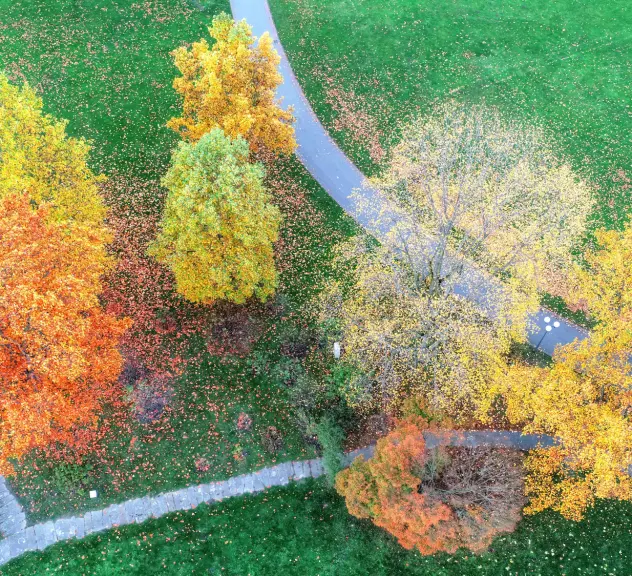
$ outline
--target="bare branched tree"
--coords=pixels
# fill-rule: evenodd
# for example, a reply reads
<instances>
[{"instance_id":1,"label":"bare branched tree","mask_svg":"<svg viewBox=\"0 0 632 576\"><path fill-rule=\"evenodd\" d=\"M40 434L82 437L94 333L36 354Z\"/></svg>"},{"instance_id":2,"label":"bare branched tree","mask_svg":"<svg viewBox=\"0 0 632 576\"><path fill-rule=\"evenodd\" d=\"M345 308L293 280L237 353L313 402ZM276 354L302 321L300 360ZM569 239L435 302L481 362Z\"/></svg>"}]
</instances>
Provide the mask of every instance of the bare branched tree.
<instances>
[{"instance_id":1,"label":"bare branched tree","mask_svg":"<svg viewBox=\"0 0 632 576\"><path fill-rule=\"evenodd\" d=\"M498 110L446 104L437 114L412 124L395 150L385 174L354 195L359 217L379 241L379 247L367 237L358 237L340 248L339 262L346 262L350 288L332 284L323 299L323 318L338 320L346 358L371 375L349 383L349 396L357 404L378 396L384 409L406 389L425 393L433 407L457 416L487 409L484 390L499 373L512 339L525 339L528 313L536 308L540 293L572 266L572 251L584 234L587 217L592 207L591 191L568 166L554 157L543 131L505 121Z\"/></svg>"},{"instance_id":2,"label":"bare branched tree","mask_svg":"<svg viewBox=\"0 0 632 576\"><path fill-rule=\"evenodd\" d=\"M462 447L436 450L427 460L426 469L432 469L432 461L438 460L440 465L422 479L419 490L432 501L445 503L453 510L458 521L458 530L462 541L469 542L473 549L482 549L488 546L492 538L500 532L512 532L521 517L521 510L525 503L524 492L524 473L523 458L519 451L486 447L468 448Z\"/></svg>"},{"instance_id":3,"label":"bare branched tree","mask_svg":"<svg viewBox=\"0 0 632 576\"><path fill-rule=\"evenodd\" d=\"M490 311L510 317L520 332L526 312L536 304L538 290L557 291L555 283L560 282L570 268L573 250L584 235L586 222L594 203L589 187L574 174L569 166L556 158L543 130L507 121L496 108L465 107L449 102L430 116L413 123L404 133L403 140L395 149L385 175L369 183L368 189L355 193L357 210L382 244L400 255L414 274L418 289L426 289L430 295L451 291L466 295Z\"/></svg>"}]
</instances>

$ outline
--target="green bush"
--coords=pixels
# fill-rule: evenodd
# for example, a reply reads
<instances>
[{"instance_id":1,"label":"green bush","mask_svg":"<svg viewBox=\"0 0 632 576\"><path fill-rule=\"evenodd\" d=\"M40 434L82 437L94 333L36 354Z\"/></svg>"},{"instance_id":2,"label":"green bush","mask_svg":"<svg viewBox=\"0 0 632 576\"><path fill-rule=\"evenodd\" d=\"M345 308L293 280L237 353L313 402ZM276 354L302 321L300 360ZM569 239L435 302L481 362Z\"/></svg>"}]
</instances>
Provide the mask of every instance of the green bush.
<instances>
[{"instance_id":1,"label":"green bush","mask_svg":"<svg viewBox=\"0 0 632 576\"><path fill-rule=\"evenodd\" d=\"M272 353L266 350L255 350L251 355L249 359L254 376L265 376L271 381L278 385L292 385L296 380L304 371L301 360L299 359Z\"/></svg>"},{"instance_id":2,"label":"green bush","mask_svg":"<svg viewBox=\"0 0 632 576\"><path fill-rule=\"evenodd\" d=\"M56 465L52 470L52 482L57 491L62 494L83 494L88 491L90 482L90 473L93 467L91 464L83 464L85 465L65 463Z\"/></svg>"},{"instance_id":3,"label":"green bush","mask_svg":"<svg viewBox=\"0 0 632 576\"><path fill-rule=\"evenodd\" d=\"M342 429L330 416L325 416L319 422L316 427L316 432L318 440L322 448L323 464L327 478L330 484L333 485L336 476L343 467L343 443L345 436Z\"/></svg>"}]
</instances>

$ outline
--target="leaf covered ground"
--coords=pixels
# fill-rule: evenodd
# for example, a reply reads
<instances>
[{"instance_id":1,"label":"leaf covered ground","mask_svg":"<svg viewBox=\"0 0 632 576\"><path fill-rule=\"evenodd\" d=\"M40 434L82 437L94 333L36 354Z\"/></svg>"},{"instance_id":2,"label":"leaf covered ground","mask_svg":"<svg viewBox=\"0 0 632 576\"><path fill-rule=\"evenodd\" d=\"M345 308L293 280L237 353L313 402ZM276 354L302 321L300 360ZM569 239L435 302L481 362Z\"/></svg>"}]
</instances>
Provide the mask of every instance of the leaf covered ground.
<instances>
[{"instance_id":1,"label":"leaf covered ground","mask_svg":"<svg viewBox=\"0 0 632 576\"><path fill-rule=\"evenodd\" d=\"M267 182L285 218L277 251L277 266L281 272L281 291L290 305L211 309L188 304L175 292L170 272L145 255L147 244L154 238L166 191L159 185L178 137L164 125L181 106L171 84L177 72L169 53L179 46L208 36L206 29L213 15L230 9L226 0L206 1L203 12L186 0L115 1L87 0L0 1L0 66L16 84L28 81L44 100L45 111L68 121L67 133L92 141L91 168L109 177L102 190L110 209L108 221L116 236L112 249L120 262L107 279L103 302L107 310L130 317L135 322L122 343L127 363L148 369L165 396L162 416L154 422L143 422L129 405L112 406L103 419L98 447L78 464L75 460L60 468L54 459L35 454L21 465L10 482L32 521L63 515L148 493L163 491L208 479L225 477L275 461L311 457L315 448L306 444L293 419L285 385L274 375L252 372L252 354L276 357L282 327L303 325L308 319L303 309L328 272L328 252L332 243L352 230L341 211L293 158L270 167ZM265 432L273 425L284 439L277 452L266 449ZM236 423L243 412L254 421L250 430L240 430ZM93 488L100 494L97 500L88 499Z\"/></svg>"}]
</instances>

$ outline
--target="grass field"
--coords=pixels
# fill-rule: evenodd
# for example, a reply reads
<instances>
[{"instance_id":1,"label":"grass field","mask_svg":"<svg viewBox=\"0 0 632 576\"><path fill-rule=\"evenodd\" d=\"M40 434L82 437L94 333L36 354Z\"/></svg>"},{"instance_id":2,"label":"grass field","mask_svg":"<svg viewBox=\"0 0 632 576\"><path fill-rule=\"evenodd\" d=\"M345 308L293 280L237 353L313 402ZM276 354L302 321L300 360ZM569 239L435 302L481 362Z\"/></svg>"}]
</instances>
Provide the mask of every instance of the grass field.
<instances>
[{"instance_id":1,"label":"grass field","mask_svg":"<svg viewBox=\"0 0 632 576\"><path fill-rule=\"evenodd\" d=\"M159 185L178 137L164 125L178 110L179 102L170 84L177 72L168 53L176 47L204 36L213 14L230 9L227 0L207 0L203 12L185 0L19 0L0 0L0 66L16 84L27 80L43 98L46 111L68 120L68 134L92 140L91 167L111 177L105 189L117 238L114 248L123 263L108 285L104 303L135 319L134 337L128 346L142 362L151 359L175 367L172 384L174 395L164 416L153 424L141 424L126 412L109 414L102 426L100 448L80 465L61 468L42 456L27 459L10 482L32 521L69 514L151 492L162 491L213 478L221 478L274 461L312 456L314 447L306 446L291 417L285 386L265 374L254 377L248 355L251 347L264 352L275 347L274 334L281 318L261 307L246 310L239 319L252 320L251 346L233 354L225 333L208 336L212 318L198 307L189 306L173 293L168 276L142 255L155 230L148 225L160 216L164 191ZM284 322L304 323L302 306L312 296L327 271L328 249L336 239L349 233L350 224L341 211L293 158L275 167L268 180L286 217L278 250L282 292L294 303ZM269 426L277 427L283 438L283 448L275 454L264 449L262 435ZM239 431L235 424L241 411L253 418L252 431ZM176 318L173 333L165 334L158 324L162 317ZM204 456L210 469L198 473L194 462ZM100 498L90 501L88 490L97 489Z\"/></svg>"},{"instance_id":2,"label":"grass field","mask_svg":"<svg viewBox=\"0 0 632 576\"><path fill-rule=\"evenodd\" d=\"M426 113L434 103L451 98L465 102L487 102L513 114L549 127L562 155L567 156L577 171L595 183L600 201L594 224L620 226L630 207L632 146L632 61L629 48L632 37L632 8L627 0L557 0L452 0L444 3L419 0L269 0L282 43L301 84L318 115L344 149L367 173L374 173L397 138L400 123L413 115Z\"/></svg>"},{"instance_id":3,"label":"grass field","mask_svg":"<svg viewBox=\"0 0 632 576\"><path fill-rule=\"evenodd\" d=\"M495 540L489 552L477 556L462 551L452 556L443 554L425 558L403 549L388 535L368 522L355 519L346 512L344 501L320 481L311 481L270 490L262 494L228 500L210 507L203 505L192 511L93 535L83 540L59 544L41 553L30 553L0 569L2 576L37 576L47 574L78 576L124 574L129 575L163 575L290 576L496 576L629 575L632 562L632 506L625 504L602 503L580 524L568 522L553 514L541 514L523 521L515 533Z\"/></svg>"}]
</instances>

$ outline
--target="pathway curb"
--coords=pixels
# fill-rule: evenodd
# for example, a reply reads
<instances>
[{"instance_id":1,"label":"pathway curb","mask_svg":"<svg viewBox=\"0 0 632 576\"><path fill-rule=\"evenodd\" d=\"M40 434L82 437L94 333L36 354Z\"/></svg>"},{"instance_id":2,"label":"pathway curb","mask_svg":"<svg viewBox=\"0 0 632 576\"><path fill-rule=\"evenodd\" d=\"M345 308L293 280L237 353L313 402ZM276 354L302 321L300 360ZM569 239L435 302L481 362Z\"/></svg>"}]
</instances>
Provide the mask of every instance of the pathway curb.
<instances>
[{"instance_id":1,"label":"pathway curb","mask_svg":"<svg viewBox=\"0 0 632 576\"><path fill-rule=\"evenodd\" d=\"M0 475L0 534L7 538L14 534L21 532L26 528L26 516L20 504L10 491L5 479Z\"/></svg>"}]
</instances>

